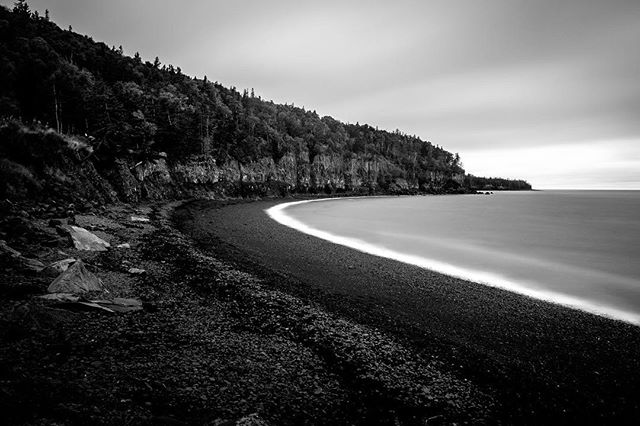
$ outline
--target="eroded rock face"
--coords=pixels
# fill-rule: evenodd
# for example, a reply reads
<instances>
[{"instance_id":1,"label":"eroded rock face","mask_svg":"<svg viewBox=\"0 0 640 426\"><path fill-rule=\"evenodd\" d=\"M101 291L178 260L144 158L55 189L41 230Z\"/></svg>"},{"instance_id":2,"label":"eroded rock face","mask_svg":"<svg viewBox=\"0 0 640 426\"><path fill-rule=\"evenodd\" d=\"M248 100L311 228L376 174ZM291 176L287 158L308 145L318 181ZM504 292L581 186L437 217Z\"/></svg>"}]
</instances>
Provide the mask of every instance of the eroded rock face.
<instances>
[{"instance_id":1,"label":"eroded rock face","mask_svg":"<svg viewBox=\"0 0 640 426\"><path fill-rule=\"evenodd\" d=\"M135 165L136 182L126 193L134 193L141 184L146 198L159 199L166 197L170 191L180 196L198 194L202 190L230 195L245 195L244 191L255 195L282 195L277 192L342 192L346 191L365 192L381 189L396 192L406 192L420 189L417 176L398 177L398 167L386 158L356 155L347 158L337 154L323 154L315 156L311 163L307 153L303 151L297 154L288 154L276 161L268 157L263 158L258 161L242 164L234 160L229 160L219 165L214 158L205 155L193 156L176 162L168 163L163 159ZM462 182L463 175L450 176L443 172L433 171L422 177L424 185L432 189L441 188L447 180L453 179Z\"/></svg>"},{"instance_id":2,"label":"eroded rock face","mask_svg":"<svg viewBox=\"0 0 640 426\"><path fill-rule=\"evenodd\" d=\"M69 225L61 227L69 236L74 246L77 250L100 251L105 251L111 246L108 242L102 239L85 229L77 226Z\"/></svg>"},{"instance_id":3,"label":"eroded rock face","mask_svg":"<svg viewBox=\"0 0 640 426\"><path fill-rule=\"evenodd\" d=\"M85 264L80 260L78 260L65 271L52 282L48 288L48 293L59 293L78 294L90 292L103 292L105 289L100 279L92 273L86 269Z\"/></svg>"}]
</instances>

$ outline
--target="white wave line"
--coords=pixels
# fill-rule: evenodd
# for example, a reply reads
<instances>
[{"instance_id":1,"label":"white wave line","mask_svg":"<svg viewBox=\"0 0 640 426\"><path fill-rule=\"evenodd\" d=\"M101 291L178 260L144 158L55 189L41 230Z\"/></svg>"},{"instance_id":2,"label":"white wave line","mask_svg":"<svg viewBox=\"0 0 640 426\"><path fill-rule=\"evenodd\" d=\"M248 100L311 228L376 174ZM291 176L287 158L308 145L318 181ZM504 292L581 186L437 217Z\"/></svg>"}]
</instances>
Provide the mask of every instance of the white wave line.
<instances>
[{"instance_id":1,"label":"white wave line","mask_svg":"<svg viewBox=\"0 0 640 426\"><path fill-rule=\"evenodd\" d=\"M337 235L311 227L286 214L285 210L289 207L305 203L351 199L347 198L332 199L328 198L282 203L265 210L269 217L281 224L306 234L365 253L394 260L465 280L505 290L549 302L637 325L640 325L640 314L623 310L610 306L603 305L592 301L549 290L543 290L532 288L508 279L498 274L483 271L461 268L448 263L398 252L381 247L356 239Z\"/></svg>"}]
</instances>

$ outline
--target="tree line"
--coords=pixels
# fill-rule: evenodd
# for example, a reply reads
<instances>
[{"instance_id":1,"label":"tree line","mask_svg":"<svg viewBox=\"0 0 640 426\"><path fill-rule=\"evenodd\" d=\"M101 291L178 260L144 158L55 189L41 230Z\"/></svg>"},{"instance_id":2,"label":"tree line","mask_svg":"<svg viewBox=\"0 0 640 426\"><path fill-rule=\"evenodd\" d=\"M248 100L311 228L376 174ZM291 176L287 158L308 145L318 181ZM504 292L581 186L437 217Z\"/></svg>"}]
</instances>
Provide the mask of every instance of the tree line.
<instances>
[{"instance_id":1,"label":"tree line","mask_svg":"<svg viewBox=\"0 0 640 426\"><path fill-rule=\"evenodd\" d=\"M391 177L424 183L434 171L452 176L464 174L459 155L453 154L430 142L398 131L391 132L366 125L343 123L329 116L320 117L315 111L265 100L255 94L253 89L240 91L203 78L186 76L179 67L162 63L157 56L153 62L143 60L137 52L133 57L124 55L122 47L108 46L85 35L62 29L49 19L48 10L43 17L31 11L25 0L19 0L12 10L0 6L0 116L18 118L25 122L37 121L61 133L84 135L94 150L95 160L107 164L117 158L127 157L134 161L150 159L164 151L172 161L196 155L212 156L219 165L232 160L244 165L270 157L276 164L286 155L303 158L311 164L318 155L342 156L346 160L357 157L367 159L383 158L395 165Z\"/></svg>"}]
</instances>

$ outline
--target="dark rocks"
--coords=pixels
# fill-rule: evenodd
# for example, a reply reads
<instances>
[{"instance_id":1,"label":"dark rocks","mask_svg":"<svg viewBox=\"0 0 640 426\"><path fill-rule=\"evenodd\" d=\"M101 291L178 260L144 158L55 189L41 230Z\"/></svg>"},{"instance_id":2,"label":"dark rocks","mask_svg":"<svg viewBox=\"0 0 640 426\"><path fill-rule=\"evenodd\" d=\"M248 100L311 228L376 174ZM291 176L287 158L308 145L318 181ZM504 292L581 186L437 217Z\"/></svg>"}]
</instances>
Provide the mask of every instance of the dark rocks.
<instances>
[{"instance_id":1,"label":"dark rocks","mask_svg":"<svg viewBox=\"0 0 640 426\"><path fill-rule=\"evenodd\" d=\"M49 293L65 293L76 294L90 292L101 292L105 290L101 280L92 273L87 270L84 264L81 260L78 260L52 282L48 289Z\"/></svg>"},{"instance_id":2,"label":"dark rocks","mask_svg":"<svg viewBox=\"0 0 640 426\"><path fill-rule=\"evenodd\" d=\"M67 225L62 227L63 232L69 235L72 243L77 250L100 251L105 251L111 246L108 242L100 238L83 228L71 225Z\"/></svg>"},{"instance_id":3,"label":"dark rocks","mask_svg":"<svg viewBox=\"0 0 640 426\"><path fill-rule=\"evenodd\" d=\"M43 274L50 276L56 277L67 270L71 264L77 261L73 258L68 258L58 261L54 262L46 266L42 271Z\"/></svg>"},{"instance_id":4,"label":"dark rocks","mask_svg":"<svg viewBox=\"0 0 640 426\"><path fill-rule=\"evenodd\" d=\"M45 266L44 264L36 259L28 258L24 256L18 251L8 246L4 240L0 240L0 256L4 257L5 259L9 258L8 265L9 267L13 266L13 267L27 271L32 272L39 272L43 270Z\"/></svg>"},{"instance_id":5,"label":"dark rocks","mask_svg":"<svg viewBox=\"0 0 640 426\"><path fill-rule=\"evenodd\" d=\"M58 302L58 306L77 311L97 311L111 313L125 313L143 310L143 306L142 302L136 299L124 298L115 298L107 300L103 299L91 300L87 299L83 296L69 293L53 293L44 295L38 297L44 300Z\"/></svg>"},{"instance_id":6,"label":"dark rocks","mask_svg":"<svg viewBox=\"0 0 640 426\"><path fill-rule=\"evenodd\" d=\"M268 423L261 418L258 413L254 413L243 417L236 422L236 426L268 426Z\"/></svg>"},{"instance_id":7,"label":"dark rocks","mask_svg":"<svg viewBox=\"0 0 640 426\"><path fill-rule=\"evenodd\" d=\"M55 228L63 225L63 221L59 219L50 219L48 223L49 227Z\"/></svg>"},{"instance_id":8,"label":"dark rocks","mask_svg":"<svg viewBox=\"0 0 640 426\"><path fill-rule=\"evenodd\" d=\"M122 313L133 312L143 310L143 305L141 301L136 299L128 298L114 298L110 300L97 300L91 301L97 304L104 308L110 309L114 312L118 313Z\"/></svg>"},{"instance_id":9,"label":"dark rocks","mask_svg":"<svg viewBox=\"0 0 640 426\"><path fill-rule=\"evenodd\" d=\"M68 243L67 239L58 237L52 237L41 242L43 246L50 247L64 247L68 245Z\"/></svg>"},{"instance_id":10,"label":"dark rocks","mask_svg":"<svg viewBox=\"0 0 640 426\"><path fill-rule=\"evenodd\" d=\"M20 252L8 246L6 242L4 240L0 240L0 255L7 256L13 258L17 258L21 256Z\"/></svg>"},{"instance_id":11,"label":"dark rocks","mask_svg":"<svg viewBox=\"0 0 640 426\"><path fill-rule=\"evenodd\" d=\"M21 268L28 271L33 272L41 272L45 267L45 265L41 262L35 259L28 258L24 257L20 257L19 259L20 265Z\"/></svg>"}]
</instances>

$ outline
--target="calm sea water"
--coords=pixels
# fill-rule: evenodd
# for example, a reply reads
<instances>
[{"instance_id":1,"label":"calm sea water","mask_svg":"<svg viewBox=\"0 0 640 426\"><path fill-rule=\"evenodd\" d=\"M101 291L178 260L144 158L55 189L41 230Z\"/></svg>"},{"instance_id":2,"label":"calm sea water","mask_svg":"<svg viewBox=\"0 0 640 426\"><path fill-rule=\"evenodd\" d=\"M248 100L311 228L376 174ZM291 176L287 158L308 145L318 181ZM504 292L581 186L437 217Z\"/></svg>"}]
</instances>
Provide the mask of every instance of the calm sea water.
<instances>
[{"instance_id":1,"label":"calm sea water","mask_svg":"<svg viewBox=\"0 0 640 426\"><path fill-rule=\"evenodd\" d=\"M470 195L411 197L379 197L317 201L276 207L270 214L277 220L311 234L370 253L392 258L467 279L640 324L640 191L543 191L539 192L497 192L490 196Z\"/></svg>"}]
</instances>

